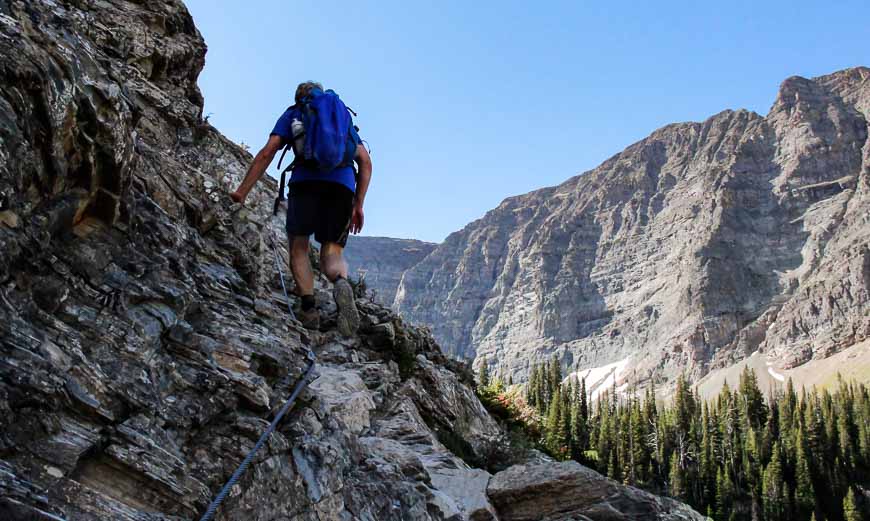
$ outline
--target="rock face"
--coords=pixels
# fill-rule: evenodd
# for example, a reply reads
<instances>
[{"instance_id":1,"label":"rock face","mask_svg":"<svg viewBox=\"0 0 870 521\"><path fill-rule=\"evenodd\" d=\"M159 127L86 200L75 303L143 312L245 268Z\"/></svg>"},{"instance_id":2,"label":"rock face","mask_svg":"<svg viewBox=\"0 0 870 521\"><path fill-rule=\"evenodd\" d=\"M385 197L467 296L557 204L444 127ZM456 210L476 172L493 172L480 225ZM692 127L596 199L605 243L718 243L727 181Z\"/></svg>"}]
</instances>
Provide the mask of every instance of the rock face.
<instances>
[{"instance_id":1,"label":"rock face","mask_svg":"<svg viewBox=\"0 0 870 521\"><path fill-rule=\"evenodd\" d=\"M335 309L325 280L317 280L323 329L309 332L287 314L270 246L282 223L270 221L272 185L256 190L245 209L227 205L226 190L236 185L252 158L201 119L202 100L195 83L206 48L185 7L175 0L149 1L0 1L0 355L0 519L141 520L196 519L252 447L306 365L306 351L317 351L319 374L228 496L217 519L350 521L498 519L487 494L488 468L504 460L503 433L477 400L462 367L446 358L428 333L405 325L394 313L365 299L357 300L363 317L360 335L345 339L335 332ZM280 241L276 254L286 263L286 251Z\"/></svg>"},{"instance_id":2,"label":"rock face","mask_svg":"<svg viewBox=\"0 0 870 521\"><path fill-rule=\"evenodd\" d=\"M598 168L556 186L509 199L438 246L428 257L405 273L397 293L396 309L411 321L429 325L439 343L454 356L473 359L522 382L532 364L555 354L566 368L588 374L613 376L619 386L631 378L640 382L665 379L685 370L695 377L760 350L790 368L813 358L825 357L870 337L870 142L867 135L870 112L870 68L854 68L815 79L787 78L767 117L743 110L722 112L704 122L668 125L604 162Z\"/></svg>"},{"instance_id":3,"label":"rock face","mask_svg":"<svg viewBox=\"0 0 870 521\"><path fill-rule=\"evenodd\" d=\"M673 500L658 497L635 488L622 485L574 462L568 462L532 465L517 465L495 475L489 483L488 493L502 521L577 521L589 519L617 521L703 521L708 518Z\"/></svg>"},{"instance_id":4,"label":"rock face","mask_svg":"<svg viewBox=\"0 0 870 521\"><path fill-rule=\"evenodd\" d=\"M405 271L418 263L436 248L436 244L416 240L379 237L350 236L345 252L349 267L349 274L353 277L364 277L370 293L375 301L388 306L392 306L402 276Z\"/></svg>"}]
</instances>

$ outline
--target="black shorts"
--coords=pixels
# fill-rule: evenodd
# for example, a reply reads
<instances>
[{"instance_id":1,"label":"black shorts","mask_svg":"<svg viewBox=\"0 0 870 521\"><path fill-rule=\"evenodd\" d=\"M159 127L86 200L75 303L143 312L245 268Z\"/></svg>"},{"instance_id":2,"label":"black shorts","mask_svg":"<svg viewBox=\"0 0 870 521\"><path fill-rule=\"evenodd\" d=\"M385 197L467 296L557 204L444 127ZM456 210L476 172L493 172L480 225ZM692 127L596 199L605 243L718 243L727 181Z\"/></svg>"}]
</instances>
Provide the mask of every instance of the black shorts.
<instances>
[{"instance_id":1,"label":"black shorts","mask_svg":"<svg viewBox=\"0 0 870 521\"><path fill-rule=\"evenodd\" d=\"M286 228L289 237L315 235L315 240L322 244L327 242L336 243L344 247L347 241L352 213L354 193L342 184L325 181L305 181L290 184L289 189Z\"/></svg>"}]
</instances>

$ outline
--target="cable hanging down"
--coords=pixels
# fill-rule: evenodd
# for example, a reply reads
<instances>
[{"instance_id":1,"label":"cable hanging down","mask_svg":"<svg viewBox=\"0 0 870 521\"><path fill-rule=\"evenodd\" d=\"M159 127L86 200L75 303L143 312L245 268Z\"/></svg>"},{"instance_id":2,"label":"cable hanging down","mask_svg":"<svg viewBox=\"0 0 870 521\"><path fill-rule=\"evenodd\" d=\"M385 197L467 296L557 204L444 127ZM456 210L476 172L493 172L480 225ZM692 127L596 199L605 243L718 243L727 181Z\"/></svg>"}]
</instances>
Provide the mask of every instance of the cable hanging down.
<instances>
[{"instance_id":1,"label":"cable hanging down","mask_svg":"<svg viewBox=\"0 0 870 521\"><path fill-rule=\"evenodd\" d=\"M316 358L314 352L309 349L307 354L308 365L287 401L278 412L266 430L211 503L199 521L210 521L232 488L246 471L257 452L261 449L287 412L290 410L298 397L311 381L314 373ZM276 267L280 276L282 288L289 313L293 316L292 309L286 287L283 271L280 266L280 262L273 235L270 234L270 242L274 254Z\"/></svg>"}]
</instances>

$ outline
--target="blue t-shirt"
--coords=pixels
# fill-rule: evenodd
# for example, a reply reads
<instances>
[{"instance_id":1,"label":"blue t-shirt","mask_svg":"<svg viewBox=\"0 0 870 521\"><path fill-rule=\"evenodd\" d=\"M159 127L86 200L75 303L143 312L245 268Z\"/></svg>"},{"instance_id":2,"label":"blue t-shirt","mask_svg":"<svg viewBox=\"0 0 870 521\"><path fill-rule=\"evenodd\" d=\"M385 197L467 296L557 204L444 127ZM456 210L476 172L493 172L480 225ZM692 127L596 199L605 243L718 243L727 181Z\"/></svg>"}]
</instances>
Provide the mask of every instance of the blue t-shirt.
<instances>
[{"instance_id":1,"label":"blue t-shirt","mask_svg":"<svg viewBox=\"0 0 870 521\"><path fill-rule=\"evenodd\" d=\"M340 167L330 172L325 172L305 167L304 165L298 165L293 169L289 184L305 181L326 181L339 183L345 186L355 193L356 180L353 166ZM292 108L288 108L277 121L271 134L281 137L285 145L293 143L292 123L294 119L301 121L300 113ZM355 129L351 128L351 135L358 145L361 141Z\"/></svg>"}]
</instances>

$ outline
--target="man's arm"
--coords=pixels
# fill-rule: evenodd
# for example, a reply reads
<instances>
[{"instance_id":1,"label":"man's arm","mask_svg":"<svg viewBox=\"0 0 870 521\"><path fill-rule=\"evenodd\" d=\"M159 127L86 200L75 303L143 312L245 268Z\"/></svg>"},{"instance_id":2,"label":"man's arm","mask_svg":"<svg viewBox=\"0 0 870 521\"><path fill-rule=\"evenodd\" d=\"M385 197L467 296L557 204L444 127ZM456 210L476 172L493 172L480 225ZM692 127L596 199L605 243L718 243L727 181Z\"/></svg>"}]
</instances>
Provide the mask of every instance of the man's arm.
<instances>
[{"instance_id":1,"label":"man's arm","mask_svg":"<svg viewBox=\"0 0 870 521\"><path fill-rule=\"evenodd\" d=\"M273 160L278 150L282 148L283 144L281 136L272 134L265 146L258 152L250 166L243 181L237 190L229 196L236 202L243 203L251 190L264 173Z\"/></svg>"},{"instance_id":2,"label":"man's arm","mask_svg":"<svg viewBox=\"0 0 870 521\"><path fill-rule=\"evenodd\" d=\"M372 163L369 153L363 145L358 144L355 159L358 169L358 174L354 204L351 222L351 232L357 234L362 230L364 222L364 217L363 206L371 178L372 172Z\"/></svg>"}]
</instances>

